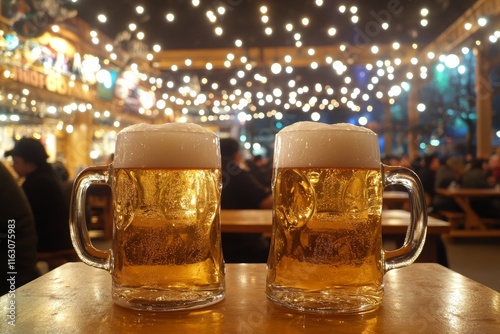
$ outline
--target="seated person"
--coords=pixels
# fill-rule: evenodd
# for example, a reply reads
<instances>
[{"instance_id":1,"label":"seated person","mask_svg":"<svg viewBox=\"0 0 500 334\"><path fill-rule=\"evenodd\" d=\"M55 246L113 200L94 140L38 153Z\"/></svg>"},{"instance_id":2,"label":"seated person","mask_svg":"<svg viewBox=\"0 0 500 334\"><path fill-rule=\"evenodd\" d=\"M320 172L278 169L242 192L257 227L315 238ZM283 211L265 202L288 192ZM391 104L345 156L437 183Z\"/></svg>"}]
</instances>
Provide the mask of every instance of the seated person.
<instances>
[{"instance_id":1,"label":"seated person","mask_svg":"<svg viewBox=\"0 0 500 334\"><path fill-rule=\"evenodd\" d=\"M436 172L441 166L439 158L436 154L428 154L423 159L423 164L419 170L417 174L419 177L423 186L427 204L431 206L435 193L435 188ZM429 211L432 211L432 206Z\"/></svg>"},{"instance_id":2,"label":"seated person","mask_svg":"<svg viewBox=\"0 0 500 334\"><path fill-rule=\"evenodd\" d=\"M462 177L465 171L465 163L462 157L458 156L453 156L446 160L446 164L440 167L436 172L435 187L436 189L441 188L446 188L459 187L462 181ZM458 212L463 212L460 207L452 198L445 196L436 193L432 200L432 205L435 211L439 212L440 210Z\"/></svg>"},{"instance_id":3,"label":"seated person","mask_svg":"<svg viewBox=\"0 0 500 334\"><path fill-rule=\"evenodd\" d=\"M223 185L221 199L221 209L271 209L273 202L270 190L265 187L248 171L240 167L242 160L239 144L235 139L229 138L223 138L220 143L221 147L222 165L222 179ZM269 250L269 241L262 234L232 233L222 233L222 244L225 263L262 263L267 262Z\"/></svg>"},{"instance_id":4,"label":"seated person","mask_svg":"<svg viewBox=\"0 0 500 334\"><path fill-rule=\"evenodd\" d=\"M36 266L37 254L37 239L34 218L28 201L25 195L8 169L0 161L0 203L2 203L2 208L0 211L0 260L2 271L0 287L0 296L11 291L10 276L7 272L16 272L14 285L16 289L29 282L39 276ZM15 245L14 253L15 257L9 262L9 245ZM13 266L11 270L7 270L10 268L9 264Z\"/></svg>"},{"instance_id":5,"label":"seated person","mask_svg":"<svg viewBox=\"0 0 500 334\"><path fill-rule=\"evenodd\" d=\"M471 162L469 170L464 173L462 181L462 188L478 188L487 189L493 187L488 182L487 172L488 168L488 161L480 159L476 159ZM500 218L500 208L496 207L496 203L493 198L483 198L475 199L471 198L470 201L471 208L481 217L486 218Z\"/></svg>"},{"instance_id":6,"label":"seated person","mask_svg":"<svg viewBox=\"0 0 500 334\"><path fill-rule=\"evenodd\" d=\"M68 251L68 258L62 258L54 262L54 266L49 265L51 269L60 264L70 261L74 261L78 260L73 248L70 236L69 225L69 209L67 200L64 195L62 188L51 165L47 162L48 156L42 143L38 140L31 138L23 138L16 142L13 149L5 153L5 156L12 156L13 160L13 168L18 175L25 178L22 187L27 198L34 216L38 240L38 245L37 249L38 253L53 253L61 251Z\"/></svg>"}]
</instances>

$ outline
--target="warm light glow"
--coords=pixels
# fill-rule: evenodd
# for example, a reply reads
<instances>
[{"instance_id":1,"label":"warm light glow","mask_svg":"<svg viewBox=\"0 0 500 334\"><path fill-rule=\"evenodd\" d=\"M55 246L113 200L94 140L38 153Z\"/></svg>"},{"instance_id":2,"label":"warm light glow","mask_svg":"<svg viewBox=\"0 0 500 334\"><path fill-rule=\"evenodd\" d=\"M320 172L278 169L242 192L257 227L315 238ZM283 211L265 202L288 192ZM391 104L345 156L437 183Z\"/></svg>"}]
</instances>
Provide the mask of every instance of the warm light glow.
<instances>
[{"instance_id":1,"label":"warm light glow","mask_svg":"<svg viewBox=\"0 0 500 334\"><path fill-rule=\"evenodd\" d=\"M460 59L457 55L453 54L448 54L450 55L447 55L444 62L447 67L450 68L456 68L460 63Z\"/></svg>"},{"instance_id":2,"label":"warm light glow","mask_svg":"<svg viewBox=\"0 0 500 334\"><path fill-rule=\"evenodd\" d=\"M102 14L99 14L97 17L98 21L102 23L106 23L107 22L107 18L106 15Z\"/></svg>"},{"instance_id":3,"label":"warm light glow","mask_svg":"<svg viewBox=\"0 0 500 334\"><path fill-rule=\"evenodd\" d=\"M167 13L166 16L166 20L169 22L173 22L175 18L174 14L172 13Z\"/></svg>"},{"instance_id":4,"label":"warm light glow","mask_svg":"<svg viewBox=\"0 0 500 334\"><path fill-rule=\"evenodd\" d=\"M477 22L479 26L483 27L487 25L486 24L488 23L488 20L486 18L482 17L480 18L479 18Z\"/></svg>"},{"instance_id":5,"label":"warm light glow","mask_svg":"<svg viewBox=\"0 0 500 334\"><path fill-rule=\"evenodd\" d=\"M332 4L322 0L314 0L313 11L298 11L292 16L277 12L273 2L260 2L251 21L259 24L253 33L260 36L264 35L266 46L261 46L241 30L229 26L237 9L230 1L221 1L201 6L201 0L190 0L187 7L201 18L210 38L218 37L217 47L233 47L233 51L221 53L216 59L213 55L176 58L163 62L161 57L168 57L168 52L177 48L168 38L160 45L163 40L150 35L148 18L158 14L165 24L173 22L162 34L183 33L174 29L183 14L174 4L155 9L138 1L132 6L136 23L127 20L122 40L113 42L107 35L91 31L89 40L106 52L96 59L96 65L101 69L115 67L128 61L129 56L142 60L133 68L141 89L149 90L157 96L150 111L145 108L137 110L141 117L168 115L170 121L208 122L221 120L247 122L266 118L281 119L286 111L291 109L309 113L312 121L322 121L322 112L340 108L360 113L350 119L362 125L379 121L377 115L366 117L379 103L398 104L404 103L399 97L409 91L411 85L423 85L435 75L434 69L455 75L474 75L474 68L460 63L476 43L498 43L500 31L480 29L495 20L493 16L467 16L470 22L461 21L457 31L467 36L479 29L481 34L467 39L448 51L441 51L440 45L418 50L425 31L421 28L432 26L439 17L421 4L414 8L412 26L406 30L410 35L401 42L387 39L383 30L394 29L399 22L377 10L372 10L351 5L355 2L337 2L333 8L339 10L329 22L319 22L318 11L332 10ZM21 90L7 101L7 93L0 92L0 101L8 108L7 103L12 104L14 110L26 106L27 111L38 112L42 107L32 96L26 98L28 91ZM288 52L258 55L252 48L270 46L279 38L284 45L297 47ZM349 40L337 36L340 30L359 28L358 34L364 45L355 45ZM127 38L144 40L145 49L136 54L123 52L122 47L127 47ZM73 89L89 90L93 83L75 75L66 84ZM79 105L73 109L65 106L43 109L47 115L56 110L65 116L81 109ZM101 11L97 17L100 23L114 24L111 14ZM104 71L98 75L97 82L110 84ZM92 110L94 117L102 121L104 112ZM277 17L287 17L287 21L278 25L273 20ZM110 125L116 119L112 109L108 114ZM3 76L13 79L14 74L3 69ZM416 107L420 113L426 109L422 102ZM52 32L59 32L59 25L51 25ZM75 53L75 47L69 44L68 54ZM332 49L314 47L314 45L328 45ZM90 55L81 53L81 62ZM455 52L458 54L442 55L441 52ZM346 22L350 27L339 27ZM389 41L389 50L385 45Z\"/></svg>"}]
</instances>

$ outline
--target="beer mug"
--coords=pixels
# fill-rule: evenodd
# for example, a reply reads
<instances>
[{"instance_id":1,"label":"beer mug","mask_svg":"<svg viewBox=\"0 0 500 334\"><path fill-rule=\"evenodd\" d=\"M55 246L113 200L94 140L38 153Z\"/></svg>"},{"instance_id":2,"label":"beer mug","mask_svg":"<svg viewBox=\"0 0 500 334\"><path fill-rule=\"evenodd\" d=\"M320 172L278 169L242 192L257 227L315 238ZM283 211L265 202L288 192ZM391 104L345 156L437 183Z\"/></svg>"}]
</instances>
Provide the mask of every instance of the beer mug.
<instances>
[{"instance_id":1,"label":"beer mug","mask_svg":"<svg viewBox=\"0 0 500 334\"><path fill-rule=\"evenodd\" d=\"M225 274L222 254L220 226L221 165L219 139L216 134L194 124L171 123L160 125L137 124L124 129L118 133L114 161L108 166L88 167L77 176L73 190L70 224L72 241L77 254L86 264L110 271L112 278L112 297L115 303L124 307L141 310L162 311L198 308L216 303L225 297ZM85 206L86 192L90 184L105 183L111 187L113 200L113 228L112 249L105 252L98 250L91 244L86 227Z\"/></svg>"},{"instance_id":2,"label":"beer mug","mask_svg":"<svg viewBox=\"0 0 500 334\"><path fill-rule=\"evenodd\" d=\"M276 135L272 184L274 201L271 247L268 261L266 293L269 299L280 305L303 311L331 313L358 313L373 310L381 303L383 296L383 275L389 270L409 265L418 257L424 244L427 222L423 188L416 174L407 168L381 165L378 136L369 129L348 124L329 125L310 122L299 122L285 128ZM392 251L383 251L381 218L383 187L396 184L403 185L408 189L411 208L411 221L403 248Z\"/></svg>"}]
</instances>

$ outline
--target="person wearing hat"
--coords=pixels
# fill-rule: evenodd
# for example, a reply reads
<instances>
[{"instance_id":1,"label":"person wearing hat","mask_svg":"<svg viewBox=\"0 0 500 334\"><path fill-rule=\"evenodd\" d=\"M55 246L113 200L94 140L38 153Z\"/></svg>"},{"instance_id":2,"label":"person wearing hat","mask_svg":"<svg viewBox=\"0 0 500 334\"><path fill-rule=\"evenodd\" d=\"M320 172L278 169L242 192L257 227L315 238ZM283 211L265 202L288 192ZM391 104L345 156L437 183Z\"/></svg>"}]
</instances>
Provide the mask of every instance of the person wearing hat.
<instances>
[{"instance_id":1,"label":"person wearing hat","mask_svg":"<svg viewBox=\"0 0 500 334\"><path fill-rule=\"evenodd\" d=\"M238 141L232 138L222 138L220 142L222 166L222 180L221 209L271 209L273 202L271 192L263 185L248 171L241 168L242 157ZM224 256L226 263L258 263L267 262L269 250L269 241L260 234L222 233L222 244Z\"/></svg>"},{"instance_id":2,"label":"person wearing hat","mask_svg":"<svg viewBox=\"0 0 500 334\"><path fill-rule=\"evenodd\" d=\"M38 245L37 249L38 253L51 253L73 249L70 236L69 227L69 209L60 184L52 167L47 161L48 156L42 143L37 139L25 137L16 142L13 149L5 153L5 157L12 156L14 169L18 176L25 179L22 186L31 207L35 220L36 228L38 239ZM60 265L66 261L60 261Z\"/></svg>"}]
</instances>

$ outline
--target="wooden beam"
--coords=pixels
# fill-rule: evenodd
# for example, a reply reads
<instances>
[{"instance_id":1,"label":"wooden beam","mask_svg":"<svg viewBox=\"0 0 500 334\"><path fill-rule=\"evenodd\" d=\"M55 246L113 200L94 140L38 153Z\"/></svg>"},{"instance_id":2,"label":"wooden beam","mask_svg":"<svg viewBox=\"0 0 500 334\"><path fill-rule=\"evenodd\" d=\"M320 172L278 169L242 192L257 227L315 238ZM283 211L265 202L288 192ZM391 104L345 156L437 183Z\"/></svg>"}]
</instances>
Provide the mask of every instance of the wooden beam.
<instances>
[{"instance_id":1,"label":"wooden beam","mask_svg":"<svg viewBox=\"0 0 500 334\"><path fill-rule=\"evenodd\" d=\"M310 67L312 62L316 62L320 66L330 65L327 61L328 56L332 61L339 60L348 65L357 64L372 64L378 60L391 60L399 57L403 64L407 63L418 53L410 46L402 44L399 50L394 50L391 44L378 45L380 51L374 55L371 50L372 45L345 45L345 51L339 45L333 46L289 47L237 48L201 49L166 50L156 53L152 65L159 70L171 70L174 65L180 70L195 70L206 69L207 63L211 63L214 69L229 69L225 64L231 54L234 58L230 66L244 66L249 63L254 67L269 67L274 63L279 62L282 66L287 64L284 57L290 56L291 60L289 64L295 67ZM188 67L185 62L187 58L192 62ZM242 57L246 57L246 62L241 61ZM309 55L309 50L314 50L313 54Z\"/></svg>"},{"instance_id":2,"label":"wooden beam","mask_svg":"<svg viewBox=\"0 0 500 334\"><path fill-rule=\"evenodd\" d=\"M422 50L419 54L419 59L428 59L426 55L430 52L449 53L462 44L466 40L483 28L478 25L477 21L481 16L491 20L500 14L500 0L479 0L461 16L443 32L431 43L424 48ZM465 24L470 22L472 26L470 30L465 30Z\"/></svg>"}]
</instances>

